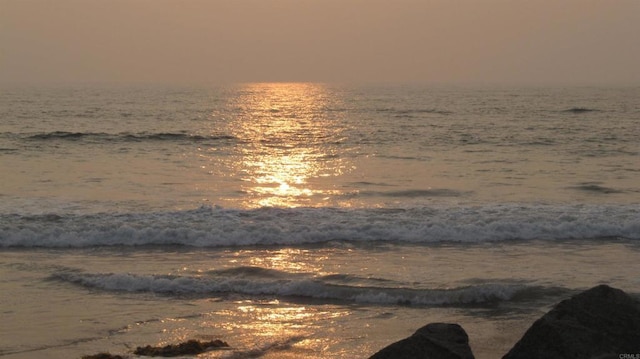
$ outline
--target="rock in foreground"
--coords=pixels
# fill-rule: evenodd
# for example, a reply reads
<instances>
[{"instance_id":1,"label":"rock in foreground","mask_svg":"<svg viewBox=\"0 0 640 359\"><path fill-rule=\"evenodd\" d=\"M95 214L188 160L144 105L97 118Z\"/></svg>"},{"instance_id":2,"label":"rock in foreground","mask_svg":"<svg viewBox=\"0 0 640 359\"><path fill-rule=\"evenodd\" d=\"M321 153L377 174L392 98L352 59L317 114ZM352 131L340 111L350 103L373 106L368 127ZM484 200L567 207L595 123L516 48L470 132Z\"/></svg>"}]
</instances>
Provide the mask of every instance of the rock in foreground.
<instances>
[{"instance_id":1,"label":"rock in foreground","mask_svg":"<svg viewBox=\"0 0 640 359\"><path fill-rule=\"evenodd\" d=\"M220 340L215 340L208 342L202 342L195 340L189 340L189 341L175 345L168 345L164 347L154 347L150 346L142 347L138 347L133 353L137 355L148 356L155 356L168 357L186 355L196 355L213 349L226 348L230 347L227 343Z\"/></svg>"},{"instance_id":2,"label":"rock in foreground","mask_svg":"<svg viewBox=\"0 0 640 359\"><path fill-rule=\"evenodd\" d=\"M640 303L622 291L605 285L601 285L581 293L561 302L531 326L520 341L505 355L502 359L535 359L540 358L553 359L576 358L619 358L621 354L630 353L640 353Z\"/></svg>"},{"instance_id":3,"label":"rock in foreground","mask_svg":"<svg viewBox=\"0 0 640 359\"><path fill-rule=\"evenodd\" d=\"M457 324L437 323L431 323L417 330L412 336L394 343L384 348L369 358L372 359L475 359L469 345L469 340L468 336L462 327Z\"/></svg>"}]
</instances>

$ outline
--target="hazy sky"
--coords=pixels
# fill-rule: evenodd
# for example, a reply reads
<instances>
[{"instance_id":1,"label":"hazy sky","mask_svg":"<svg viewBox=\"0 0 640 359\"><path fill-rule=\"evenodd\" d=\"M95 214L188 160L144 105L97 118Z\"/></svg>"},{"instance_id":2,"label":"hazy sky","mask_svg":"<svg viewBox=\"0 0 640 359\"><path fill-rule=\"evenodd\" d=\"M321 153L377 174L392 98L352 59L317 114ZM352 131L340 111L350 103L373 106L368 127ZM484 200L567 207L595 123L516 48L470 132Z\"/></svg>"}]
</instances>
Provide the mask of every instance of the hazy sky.
<instances>
[{"instance_id":1,"label":"hazy sky","mask_svg":"<svg viewBox=\"0 0 640 359\"><path fill-rule=\"evenodd\" d=\"M640 0L0 0L0 83L29 82L155 82L204 83L278 81L367 82L546 83L605 84L613 83L640 84Z\"/></svg>"}]
</instances>

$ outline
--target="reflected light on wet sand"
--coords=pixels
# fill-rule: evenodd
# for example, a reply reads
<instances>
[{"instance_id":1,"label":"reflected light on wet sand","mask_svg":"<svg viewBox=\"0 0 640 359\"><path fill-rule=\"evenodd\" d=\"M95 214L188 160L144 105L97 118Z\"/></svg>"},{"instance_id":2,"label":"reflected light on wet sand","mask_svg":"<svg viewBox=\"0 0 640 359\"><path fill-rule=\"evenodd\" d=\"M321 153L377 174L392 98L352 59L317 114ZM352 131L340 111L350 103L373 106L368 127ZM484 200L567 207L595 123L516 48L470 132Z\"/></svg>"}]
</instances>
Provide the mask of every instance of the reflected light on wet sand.
<instances>
[{"instance_id":1,"label":"reflected light on wet sand","mask_svg":"<svg viewBox=\"0 0 640 359\"><path fill-rule=\"evenodd\" d=\"M242 142L242 158L235 165L243 183L243 191L250 196L245 207L289 207L312 206L320 204L329 196L338 192L322 179L338 176L348 170L347 165L338 154L337 144L341 139L342 130L328 115L329 102L334 100L323 85L302 83L286 84L276 84L248 84L241 89L234 105L242 113L231 125L231 133Z\"/></svg>"},{"instance_id":2,"label":"reflected light on wet sand","mask_svg":"<svg viewBox=\"0 0 640 359\"><path fill-rule=\"evenodd\" d=\"M248 339L252 341L245 344L247 349L234 352L239 357L294 358L318 358L332 343L314 337L314 333L319 330L320 326L329 324L343 317L350 315L349 310L339 310L335 307L329 307L322 309L317 307L282 303L276 300L269 302L258 303L251 301L239 301L235 310L216 313L216 316L222 316L230 318L226 323L226 328L230 333L238 330L242 333L251 333Z\"/></svg>"}]
</instances>

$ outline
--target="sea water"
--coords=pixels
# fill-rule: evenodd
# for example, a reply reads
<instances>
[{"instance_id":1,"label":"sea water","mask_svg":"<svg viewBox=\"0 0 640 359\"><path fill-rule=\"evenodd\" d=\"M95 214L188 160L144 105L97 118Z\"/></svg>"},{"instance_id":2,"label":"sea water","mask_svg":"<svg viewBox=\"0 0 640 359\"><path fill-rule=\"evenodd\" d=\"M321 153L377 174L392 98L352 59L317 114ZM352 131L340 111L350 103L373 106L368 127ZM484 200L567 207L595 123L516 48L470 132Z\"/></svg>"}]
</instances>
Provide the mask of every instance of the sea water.
<instances>
[{"instance_id":1,"label":"sea water","mask_svg":"<svg viewBox=\"0 0 640 359\"><path fill-rule=\"evenodd\" d=\"M157 86L109 86L10 87L0 91L0 331L0 356L8 358L75 358L100 352L130 355L136 346L173 344L190 339L223 339L231 348L200 355L205 358L365 358L430 322L456 322L466 328L476 358L498 358L511 348L532 322L560 300L603 282L638 297L640 290L640 87L564 87L361 86L278 83L199 87Z\"/></svg>"}]
</instances>

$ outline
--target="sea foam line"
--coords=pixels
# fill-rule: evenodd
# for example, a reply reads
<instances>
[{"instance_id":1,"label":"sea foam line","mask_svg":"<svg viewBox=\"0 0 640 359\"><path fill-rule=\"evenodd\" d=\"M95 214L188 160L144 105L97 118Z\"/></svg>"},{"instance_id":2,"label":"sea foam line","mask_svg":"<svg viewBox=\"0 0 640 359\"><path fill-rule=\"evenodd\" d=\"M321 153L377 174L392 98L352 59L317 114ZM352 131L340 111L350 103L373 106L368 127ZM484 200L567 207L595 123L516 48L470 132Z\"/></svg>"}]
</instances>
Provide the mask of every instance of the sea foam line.
<instances>
[{"instance_id":1,"label":"sea foam line","mask_svg":"<svg viewBox=\"0 0 640 359\"><path fill-rule=\"evenodd\" d=\"M40 215L0 215L0 247L41 247L52 248L110 246L178 245L200 247L247 246L258 245L299 245L339 241L368 242L385 241L419 243L459 242L476 243L491 241L613 238L640 239L640 207L631 205L611 206L552 206L494 205L492 206L436 208L382 209L297 208L291 209L264 208L255 210L232 210L215 207L202 207L197 210L148 213L110 213L91 215L54 214Z\"/></svg>"}]
</instances>

